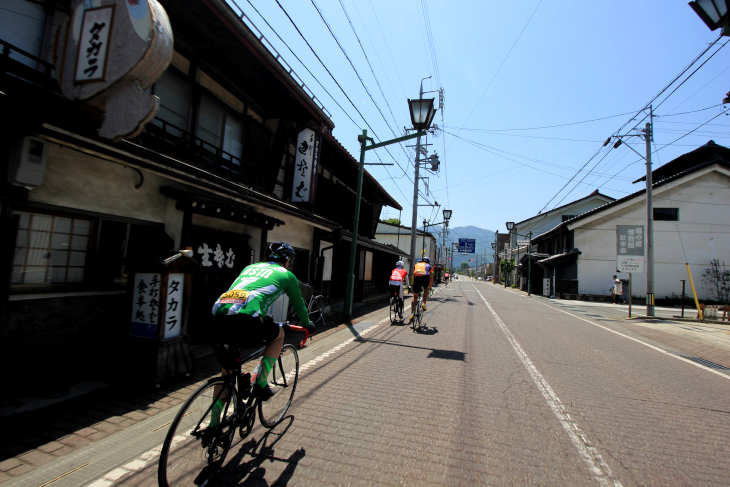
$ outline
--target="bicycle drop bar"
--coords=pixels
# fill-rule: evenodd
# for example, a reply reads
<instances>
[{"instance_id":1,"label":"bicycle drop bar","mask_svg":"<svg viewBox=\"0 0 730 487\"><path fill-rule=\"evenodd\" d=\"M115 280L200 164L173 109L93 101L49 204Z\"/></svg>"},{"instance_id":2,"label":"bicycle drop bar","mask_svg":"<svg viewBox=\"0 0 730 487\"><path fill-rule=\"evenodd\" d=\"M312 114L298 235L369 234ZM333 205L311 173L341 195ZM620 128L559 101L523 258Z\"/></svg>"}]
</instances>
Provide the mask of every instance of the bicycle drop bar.
<instances>
[{"instance_id":1,"label":"bicycle drop bar","mask_svg":"<svg viewBox=\"0 0 730 487\"><path fill-rule=\"evenodd\" d=\"M300 342L299 346L300 350L306 343L310 336L310 332L308 328L302 326L294 325L290 325L287 321L280 324L287 330L297 331L301 331L305 333L304 339Z\"/></svg>"}]
</instances>

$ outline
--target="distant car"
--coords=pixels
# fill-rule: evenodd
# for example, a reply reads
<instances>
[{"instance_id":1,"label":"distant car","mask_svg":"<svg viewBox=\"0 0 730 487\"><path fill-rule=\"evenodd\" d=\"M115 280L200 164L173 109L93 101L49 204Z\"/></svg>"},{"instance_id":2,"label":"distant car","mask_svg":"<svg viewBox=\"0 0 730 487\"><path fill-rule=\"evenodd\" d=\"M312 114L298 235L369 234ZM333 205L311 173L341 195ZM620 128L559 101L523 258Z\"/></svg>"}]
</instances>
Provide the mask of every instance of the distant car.
<instances>
[{"instance_id":1,"label":"distant car","mask_svg":"<svg viewBox=\"0 0 730 487\"><path fill-rule=\"evenodd\" d=\"M488 276L486 279L486 281L493 281L493 277L492 276Z\"/></svg>"}]
</instances>

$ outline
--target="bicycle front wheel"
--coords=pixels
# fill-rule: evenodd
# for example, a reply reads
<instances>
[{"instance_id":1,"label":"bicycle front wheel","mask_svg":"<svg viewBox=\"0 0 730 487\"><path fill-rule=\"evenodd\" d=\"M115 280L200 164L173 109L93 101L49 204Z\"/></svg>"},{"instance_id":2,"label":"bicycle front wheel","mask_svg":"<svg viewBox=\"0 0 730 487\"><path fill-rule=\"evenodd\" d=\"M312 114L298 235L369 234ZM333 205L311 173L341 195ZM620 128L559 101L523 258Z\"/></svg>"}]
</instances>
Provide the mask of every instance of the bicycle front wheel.
<instances>
[{"instance_id":1,"label":"bicycle front wheel","mask_svg":"<svg viewBox=\"0 0 730 487\"><path fill-rule=\"evenodd\" d=\"M222 378L212 378L202 385L187 399L178 412L171 424L162 447L158 468L158 482L160 486L202 486L218 472L224 461L233 439L237 404L236 390L231 386L225 387L226 381ZM229 397L225 402L220 399Z\"/></svg>"},{"instance_id":2,"label":"bicycle front wheel","mask_svg":"<svg viewBox=\"0 0 730 487\"><path fill-rule=\"evenodd\" d=\"M298 355L295 346L286 343L283 347L279 358L269 374L268 383L275 395L266 401L259 401L258 410L261 423L268 428L272 428L281 422L289 408L292 401L298 380L299 364Z\"/></svg>"}]
</instances>

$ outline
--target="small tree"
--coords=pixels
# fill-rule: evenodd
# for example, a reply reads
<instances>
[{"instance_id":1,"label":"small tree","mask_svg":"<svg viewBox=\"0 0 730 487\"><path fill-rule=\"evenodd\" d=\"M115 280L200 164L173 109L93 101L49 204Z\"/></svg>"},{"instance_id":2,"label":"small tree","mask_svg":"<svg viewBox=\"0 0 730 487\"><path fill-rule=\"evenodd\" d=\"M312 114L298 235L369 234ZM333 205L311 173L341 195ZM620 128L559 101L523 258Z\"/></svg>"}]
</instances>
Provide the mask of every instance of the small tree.
<instances>
[{"instance_id":1,"label":"small tree","mask_svg":"<svg viewBox=\"0 0 730 487\"><path fill-rule=\"evenodd\" d=\"M501 272L503 276L508 274L511 273L515 266L515 260L514 258L509 260L505 259L500 261L500 272Z\"/></svg>"},{"instance_id":2,"label":"small tree","mask_svg":"<svg viewBox=\"0 0 730 487\"><path fill-rule=\"evenodd\" d=\"M702 281L708 285L718 301L723 302L730 302L730 269L727 268L723 260L722 265L718 259L713 259L711 262L710 268L705 269L702 276Z\"/></svg>"},{"instance_id":3,"label":"small tree","mask_svg":"<svg viewBox=\"0 0 730 487\"><path fill-rule=\"evenodd\" d=\"M387 218L389 219L381 220L385 223L397 225L400 225L401 221L397 218Z\"/></svg>"}]
</instances>

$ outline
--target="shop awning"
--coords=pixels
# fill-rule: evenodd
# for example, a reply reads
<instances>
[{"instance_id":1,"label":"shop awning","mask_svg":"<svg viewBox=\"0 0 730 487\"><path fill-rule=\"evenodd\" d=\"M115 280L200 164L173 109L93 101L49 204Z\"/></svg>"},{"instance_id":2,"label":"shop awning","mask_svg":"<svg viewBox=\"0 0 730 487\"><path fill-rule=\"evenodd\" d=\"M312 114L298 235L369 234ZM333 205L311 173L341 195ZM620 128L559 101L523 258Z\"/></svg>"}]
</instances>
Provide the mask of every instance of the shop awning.
<instances>
[{"instance_id":1,"label":"shop awning","mask_svg":"<svg viewBox=\"0 0 730 487\"><path fill-rule=\"evenodd\" d=\"M553 268L557 266L566 264L574 262L577 258L582 253L579 249L574 249L570 251L565 253L554 255L545 259L539 260L537 262L540 267L547 268Z\"/></svg>"},{"instance_id":2,"label":"shop awning","mask_svg":"<svg viewBox=\"0 0 730 487\"><path fill-rule=\"evenodd\" d=\"M392 245L379 243L365 237L358 235L357 245L372 249L381 251L395 255L408 255L408 252L402 250ZM342 229L340 233L342 240L346 240L352 242L353 236L352 232Z\"/></svg>"},{"instance_id":3,"label":"shop awning","mask_svg":"<svg viewBox=\"0 0 730 487\"><path fill-rule=\"evenodd\" d=\"M277 226L284 225L285 222L256 211L248 205L213 195L202 195L183 191L169 186L160 187L160 193L178 201L177 206L178 210L187 210L197 214L214 217L226 220L259 227L271 230Z\"/></svg>"}]
</instances>

